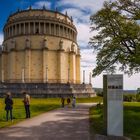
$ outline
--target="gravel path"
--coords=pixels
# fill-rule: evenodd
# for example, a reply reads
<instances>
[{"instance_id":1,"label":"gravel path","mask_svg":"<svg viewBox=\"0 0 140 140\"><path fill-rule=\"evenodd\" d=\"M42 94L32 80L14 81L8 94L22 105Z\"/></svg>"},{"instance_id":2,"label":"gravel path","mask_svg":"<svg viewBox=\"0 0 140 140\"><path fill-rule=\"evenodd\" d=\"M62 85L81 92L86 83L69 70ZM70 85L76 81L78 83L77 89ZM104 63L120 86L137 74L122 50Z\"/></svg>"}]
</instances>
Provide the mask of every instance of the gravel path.
<instances>
[{"instance_id":1,"label":"gravel path","mask_svg":"<svg viewBox=\"0 0 140 140\"><path fill-rule=\"evenodd\" d=\"M90 140L89 127L89 107L93 105L94 104L80 104L75 108L74 109L72 108L66 107L62 109L59 109L48 112L40 115L31 119L26 120L8 128L0 129L0 140Z\"/></svg>"}]
</instances>

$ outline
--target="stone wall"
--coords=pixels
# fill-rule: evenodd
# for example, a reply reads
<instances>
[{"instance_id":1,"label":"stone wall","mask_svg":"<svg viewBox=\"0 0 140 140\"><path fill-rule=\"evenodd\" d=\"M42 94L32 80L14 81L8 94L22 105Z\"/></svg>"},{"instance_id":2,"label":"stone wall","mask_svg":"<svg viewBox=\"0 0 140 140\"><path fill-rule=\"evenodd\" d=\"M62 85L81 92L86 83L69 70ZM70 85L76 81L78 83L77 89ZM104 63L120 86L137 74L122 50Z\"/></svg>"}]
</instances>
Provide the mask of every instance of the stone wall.
<instances>
[{"instance_id":1,"label":"stone wall","mask_svg":"<svg viewBox=\"0 0 140 140\"><path fill-rule=\"evenodd\" d=\"M45 83L47 84L35 83L25 83L27 84L19 83L15 83L17 84L12 83L9 83L5 84L0 84L0 97L4 97L5 93L9 91L11 92L13 97L22 97L22 91L26 91L33 97L66 97L73 97L71 96L80 97L88 97L95 96L95 94L92 88L92 85L88 84L53 84Z\"/></svg>"}]
</instances>

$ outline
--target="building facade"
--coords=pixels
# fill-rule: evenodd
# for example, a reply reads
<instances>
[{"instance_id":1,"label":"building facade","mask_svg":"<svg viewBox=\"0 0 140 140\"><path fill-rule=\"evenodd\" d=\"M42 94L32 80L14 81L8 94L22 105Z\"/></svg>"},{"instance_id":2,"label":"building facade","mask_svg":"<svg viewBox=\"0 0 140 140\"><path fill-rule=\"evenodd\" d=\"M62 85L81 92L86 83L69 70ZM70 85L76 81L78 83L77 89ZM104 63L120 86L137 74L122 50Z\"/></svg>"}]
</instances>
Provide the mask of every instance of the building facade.
<instances>
[{"instance_id":1,"label":"building facade","mask_svg":"<svg viewBox=\"0 0 140 140\"><path fill-rule=\"evenodd\" d=\"M79 47L77 43L77 31L75 26L74 26L72 18L68 17L67 14L62 14L57 11L53 11L44 9L33 9L29 8L31 9L21 11L17 11L17 12L9 16L8 20L4 27L3 32L4 30L4 36L3 47L0 52L0 79L2 83L65 83L80 84L80 51Z\"/></svg>"}]
</instances>

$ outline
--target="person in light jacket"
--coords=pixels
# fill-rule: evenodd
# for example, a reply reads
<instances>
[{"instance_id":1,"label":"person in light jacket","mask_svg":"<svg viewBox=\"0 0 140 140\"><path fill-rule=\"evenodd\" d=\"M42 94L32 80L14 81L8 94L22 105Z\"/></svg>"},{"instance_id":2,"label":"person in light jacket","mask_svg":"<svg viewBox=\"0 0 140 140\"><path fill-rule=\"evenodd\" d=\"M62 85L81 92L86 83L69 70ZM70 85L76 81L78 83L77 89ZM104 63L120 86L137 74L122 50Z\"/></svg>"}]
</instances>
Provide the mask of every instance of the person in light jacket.
<instances>
[{"instance_id":1,"label":"person in light jacket","mask_svg":"<svg viewBox=\"0 0 140 140\"><path fill-rule=\"evenodd\" d=\"M30 118L30 95L27 94L27 92L23 92L24 97L23 101L25 109L26 114L26 118Z\"/></svg>"}]
</instances>

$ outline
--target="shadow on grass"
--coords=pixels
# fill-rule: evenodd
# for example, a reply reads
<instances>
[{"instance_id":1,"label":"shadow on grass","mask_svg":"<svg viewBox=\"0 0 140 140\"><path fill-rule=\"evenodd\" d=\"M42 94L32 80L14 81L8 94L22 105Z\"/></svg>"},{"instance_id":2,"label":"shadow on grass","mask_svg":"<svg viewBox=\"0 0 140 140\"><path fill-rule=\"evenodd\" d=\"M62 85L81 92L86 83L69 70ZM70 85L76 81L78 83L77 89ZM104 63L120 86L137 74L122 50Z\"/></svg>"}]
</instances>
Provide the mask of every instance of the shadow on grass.
<instances>
[{"instance_id":1,"label":"shadow on grass","mask_svg":"<svg viewBox=\"0 0 140 140\"><path fill-rule=\"evenodd\" d=\"M125 106L124 109L124 134L127 136L132 138L132 140L140 140L140 106Z\"/></svg>"},{"instance_id":2,"label":"shadow on grass","mask_svg":"<svg viewBox=\"0 0 140 140\"><path fill-rule=\"evenodd\" d=\"M95 107L91 107L90 110L90 130L91 138L94 138L95 134L104 134L103 121L103 106L98 107L94 106Z\"/></svg>"},{"instance_id":3,"label":"shadow on grass","mask_svg":"<svg viewBox=\"0 0 140 140\"><path fill-rule=\"evenodd\" d=\"M131 104L124 105L124 135L131 138L133 140L140 140L140 104L138 103L134 103L136 104L129 103ZM91 134L94 132L100 134L104 134L104 130L103 125L104 127L103 120L103 107L99 108L95 107L91 107L93 108L90 108L90 128Z\"/></svg>"}]
</instances>

